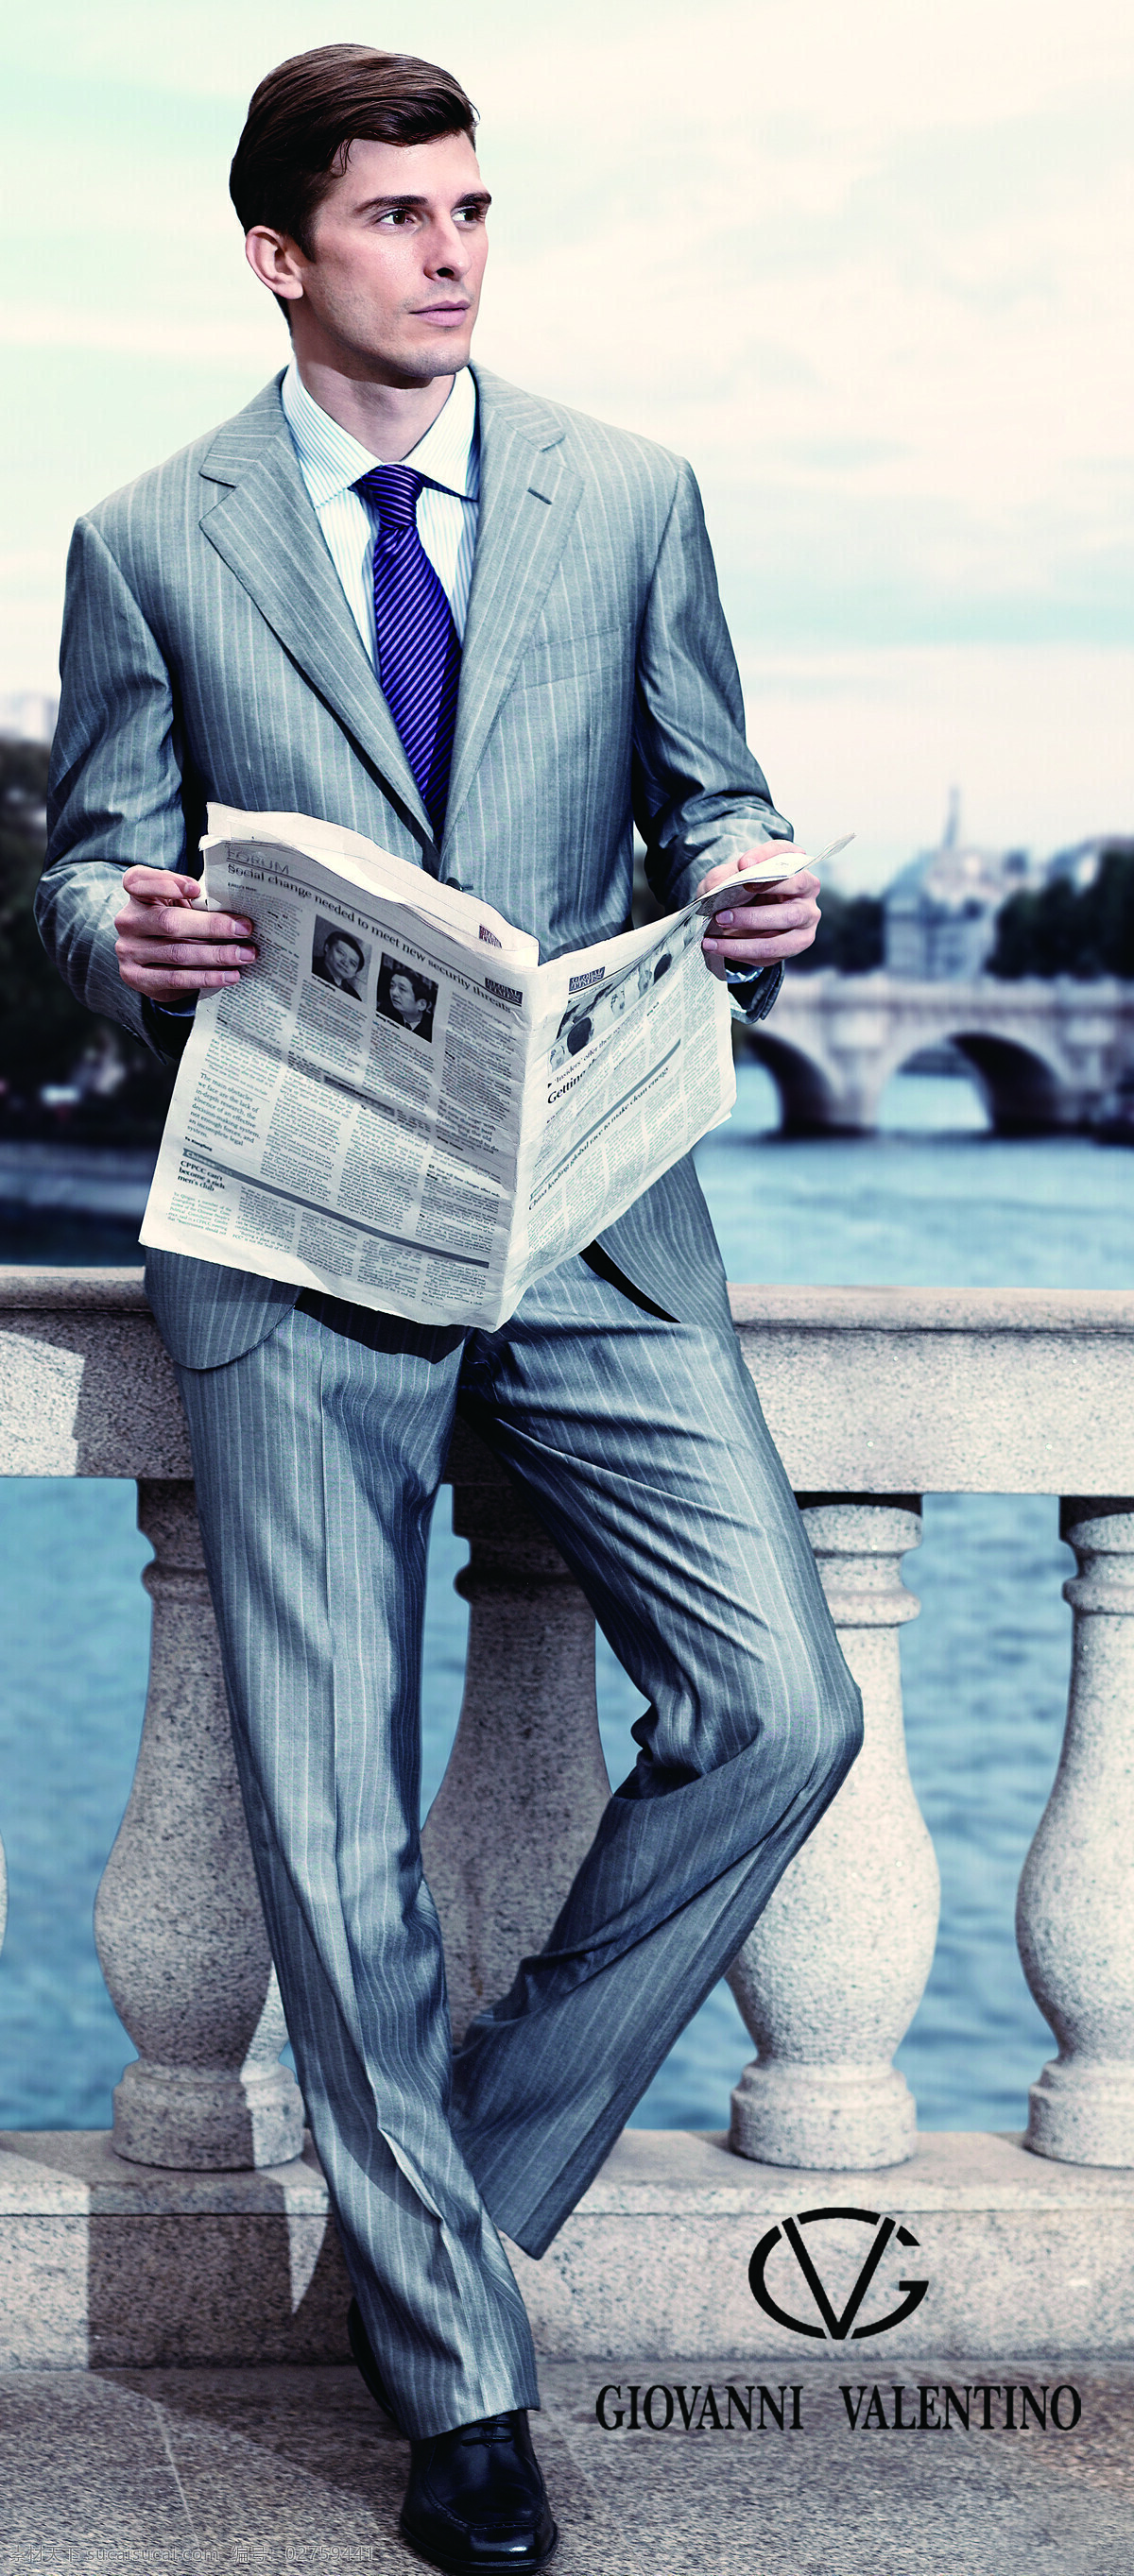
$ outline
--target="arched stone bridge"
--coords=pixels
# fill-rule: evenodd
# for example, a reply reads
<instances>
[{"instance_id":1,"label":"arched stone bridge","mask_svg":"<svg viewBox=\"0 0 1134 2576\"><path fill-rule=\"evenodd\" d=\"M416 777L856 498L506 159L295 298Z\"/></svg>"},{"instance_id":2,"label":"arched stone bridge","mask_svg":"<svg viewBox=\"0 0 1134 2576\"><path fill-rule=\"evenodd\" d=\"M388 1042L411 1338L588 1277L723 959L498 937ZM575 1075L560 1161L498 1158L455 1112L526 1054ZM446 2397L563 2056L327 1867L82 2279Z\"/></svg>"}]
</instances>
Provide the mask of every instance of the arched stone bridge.
<instances>
[{"instance_id":1,"label":"arched stone bridge","mask_svg":"<svg viewBox=\"0 0 1134 2576\"><path fill-rule=\"evenodd\" d=\"M790 968L772 1014L751 1033L751 1049L770 1070L779 1091L785 1128L795 1132L871 1130L888 1078L921 1049L950 1041L968 1063L998 1133L1021 1134L1078 1127L1134 1057L1134 985L1109 978L1087 983L1071 980L909 982L880 973L849 976L830 971L791 974Z\"/></svg>"}]
</instances>

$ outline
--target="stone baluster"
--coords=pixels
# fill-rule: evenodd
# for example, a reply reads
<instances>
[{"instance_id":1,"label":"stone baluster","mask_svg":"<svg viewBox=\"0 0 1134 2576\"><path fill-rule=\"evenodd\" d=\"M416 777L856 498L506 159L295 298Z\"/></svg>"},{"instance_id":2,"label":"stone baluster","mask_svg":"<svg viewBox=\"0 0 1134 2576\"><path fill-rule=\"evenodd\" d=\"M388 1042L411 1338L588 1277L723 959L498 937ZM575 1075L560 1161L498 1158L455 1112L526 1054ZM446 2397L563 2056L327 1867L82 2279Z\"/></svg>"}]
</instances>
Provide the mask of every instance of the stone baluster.
<instances>
[{"instance_id":1,"label":"stone baluster","mask_svg":"<svg viewBox=\"0 0 1134 2576\"><path fill-rule=\"evenodd\" d=\"M275 2165L300 2153L304 2110L293 2076L279 2061L286 2031L265 1930L237 1778L217 1638L205 1572L192 1482L140 1482L138 1521L156 1551L142 1578L154 1604L149 1684L140 1752L130 1797L95 1903L95 1938L106 1982L121 2019L139 2051L115 2090L113 2143L118 2154L136 2163L197 2171Z\"/></svg>"},{"instance_id":2,"label":"stone baluster","mask_svg":"<svg viewBox=\"0 0 1134 2576\"><path fill-rule=\"evenodd\" d=\"M1017 1937L1027 1983L1058 2041L1058 2053L1030 2088L1027 2143L1036 2153L1073 2164L1134 2166L1134 1682L1134 1498L1066 1498L1061 1505L1061 1533L1075 1552L1079 1572L1062 1587L1074 1613L1071 1678L1065 1736L1055 1781L1022 1872L1017 1909Z\"/></svg>"},{"instance_id":3,"label":"stone baluster","mask_svg":"<svg viewBox=\"0 0 1134 2576\"><path fill-rule=\"evenodd\" d=\"M771 2164L837 2170L883 2167L908 2159L916 2144L916 2108L908 2087L890 2061L923 1993L934 1951L940 1888L935 1854L912 1790L905 1750L897 1631L921 1606L900 1579L901 1557L921 1540L920 1498L802 1497L805 1521L844 1652L864 1695L864 1747L836 1798L788 1869L730 1973L729 1983L760 2053L733 2093L730 2144L742 2154Z\"/></svg>"},{"instance_id":4,"label":"stone baluster","mask_svg":"<svg viewBox=\"0 0 1134 2576\"><path fill-rule=\"evenodd\" d=\"M423 1830L424 1868L442 1923L453 2035L458 2042L474 2014L509 1988L521 1957L543 1946L611 1794L596 1721L594 1616L557 1549L483 1444L459 1424L450 1451L454 1529L471 1540L470 1563L456 1581L471 1610L462 1709L448 1766Z\"/></svg>"}]
</instances>

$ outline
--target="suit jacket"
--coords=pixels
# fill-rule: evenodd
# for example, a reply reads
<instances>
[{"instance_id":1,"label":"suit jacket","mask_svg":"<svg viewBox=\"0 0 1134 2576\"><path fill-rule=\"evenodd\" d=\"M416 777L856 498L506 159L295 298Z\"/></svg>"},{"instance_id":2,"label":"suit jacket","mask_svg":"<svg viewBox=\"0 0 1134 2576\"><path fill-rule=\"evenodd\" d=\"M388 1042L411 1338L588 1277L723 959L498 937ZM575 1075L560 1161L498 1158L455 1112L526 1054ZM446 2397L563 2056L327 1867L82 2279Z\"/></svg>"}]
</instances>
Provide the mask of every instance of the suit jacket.
<instances>
[{"instance_id":1,"label":"suit jacket","mask_svg":"<svg viewBox=\"0 0 1134 2576\"><path fill-rule=\"evenodd\" d=\"M236 417L100 505L76 526L69 562L45 870L36 904L42 936L75 994L168 1056L178 1051L177 1025L120 982L112 932L123 868L140 863L195 873L208 799L250 811L303 812L350 827L448 882L480 893L553 956L619 933L629 924L635 819L646 843L648 881L665 911L683 903L709 867L767 837L791 837L744 739L741 695L695 481L687 464L651 443L521 391L477 368L482 482L447 814L439 847L302 482L275 380ZM690 1160L653 1185L600 1239L604 1254L657 1305L680 1320L727 1323L723 1267ZM146 1286L170 1351L188 1366L217 1365L250 1348L279 1322L298 1290L189 1257L150 1252ZM764 972L749 997L757 1013L773 999L780 975Z\"/></svg>"}]
</instances>

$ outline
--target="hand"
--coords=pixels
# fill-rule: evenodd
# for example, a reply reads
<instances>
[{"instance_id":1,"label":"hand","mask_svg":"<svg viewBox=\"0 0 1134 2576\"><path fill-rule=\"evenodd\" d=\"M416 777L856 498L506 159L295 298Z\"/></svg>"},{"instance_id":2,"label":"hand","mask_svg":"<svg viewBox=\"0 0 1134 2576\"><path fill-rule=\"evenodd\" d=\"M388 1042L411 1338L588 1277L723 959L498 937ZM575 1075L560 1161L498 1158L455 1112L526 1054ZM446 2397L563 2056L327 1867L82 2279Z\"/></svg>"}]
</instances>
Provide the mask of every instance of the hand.
<instances>
[{"instance_id":1,"label":"hand","mask_svg":"<svg viewBox=\"0 0 1134 2576\"><path fill-rule=\"evenodd\" d=\"M770 963L798 955L813 943L820 920L819 879L809 870L806 858L792 851L801 861L792 874L773 884L745 886L736 905L729 905L723 895L701 946L707 965L717 978L723 980L728 969L746 968L754 974ZM768 857L770 845L766 843L711 870L696 891L701 896L725 886L729 878L751 861Z\"/></svg>"},{"instance_id":2,"label":"hand","mask_svg":"<svg viewBox=\"0 0 1134 2576\"><path fill-rule=\"evenodd\" d=\"M182 1001L186 995L238 983L242 972L255 963L258 952L252 941L253 922L222 912L201 909L202 889L197 879L136 865L125 872L122 883L128 900L115 921L120 976L130 989L155 1001Z\"/></svg>"}]
</instances>

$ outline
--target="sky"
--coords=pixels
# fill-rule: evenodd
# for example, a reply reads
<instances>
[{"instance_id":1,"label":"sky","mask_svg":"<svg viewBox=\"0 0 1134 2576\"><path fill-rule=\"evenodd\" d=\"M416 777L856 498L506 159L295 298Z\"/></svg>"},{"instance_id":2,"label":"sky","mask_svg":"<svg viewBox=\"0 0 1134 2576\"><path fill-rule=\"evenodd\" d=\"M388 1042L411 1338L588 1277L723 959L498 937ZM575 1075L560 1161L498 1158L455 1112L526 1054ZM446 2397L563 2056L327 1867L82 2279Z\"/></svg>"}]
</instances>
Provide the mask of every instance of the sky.
<instances>
[{"instance_id":1,"label":"sky","mask_svg":"<svg viewBox=\"0 0 1134 2576\"><path fill-rule=\"evenodd\" d=\"M1134 830L1134 476L1130 448L1134 250L1134 16L1125 0L817 0L574 0L569 12L508 0L389 0L379 9L277 0L43 1L10 15L0 50L7 253L0 281L0 690L53 687L66 538L79 511L246 402L286 356L283 324L245 267L226 174L251 87L284 54L343 37L423 53L455 70L479 108L493 243L476 355L516 381L638 430L689 456L699 477L745 687L750 741L805 846L857 832L840 881L873 886L938 835L953 785L973 839L1045 853L1095 831Z\"/></svg>"}]
</instances>

